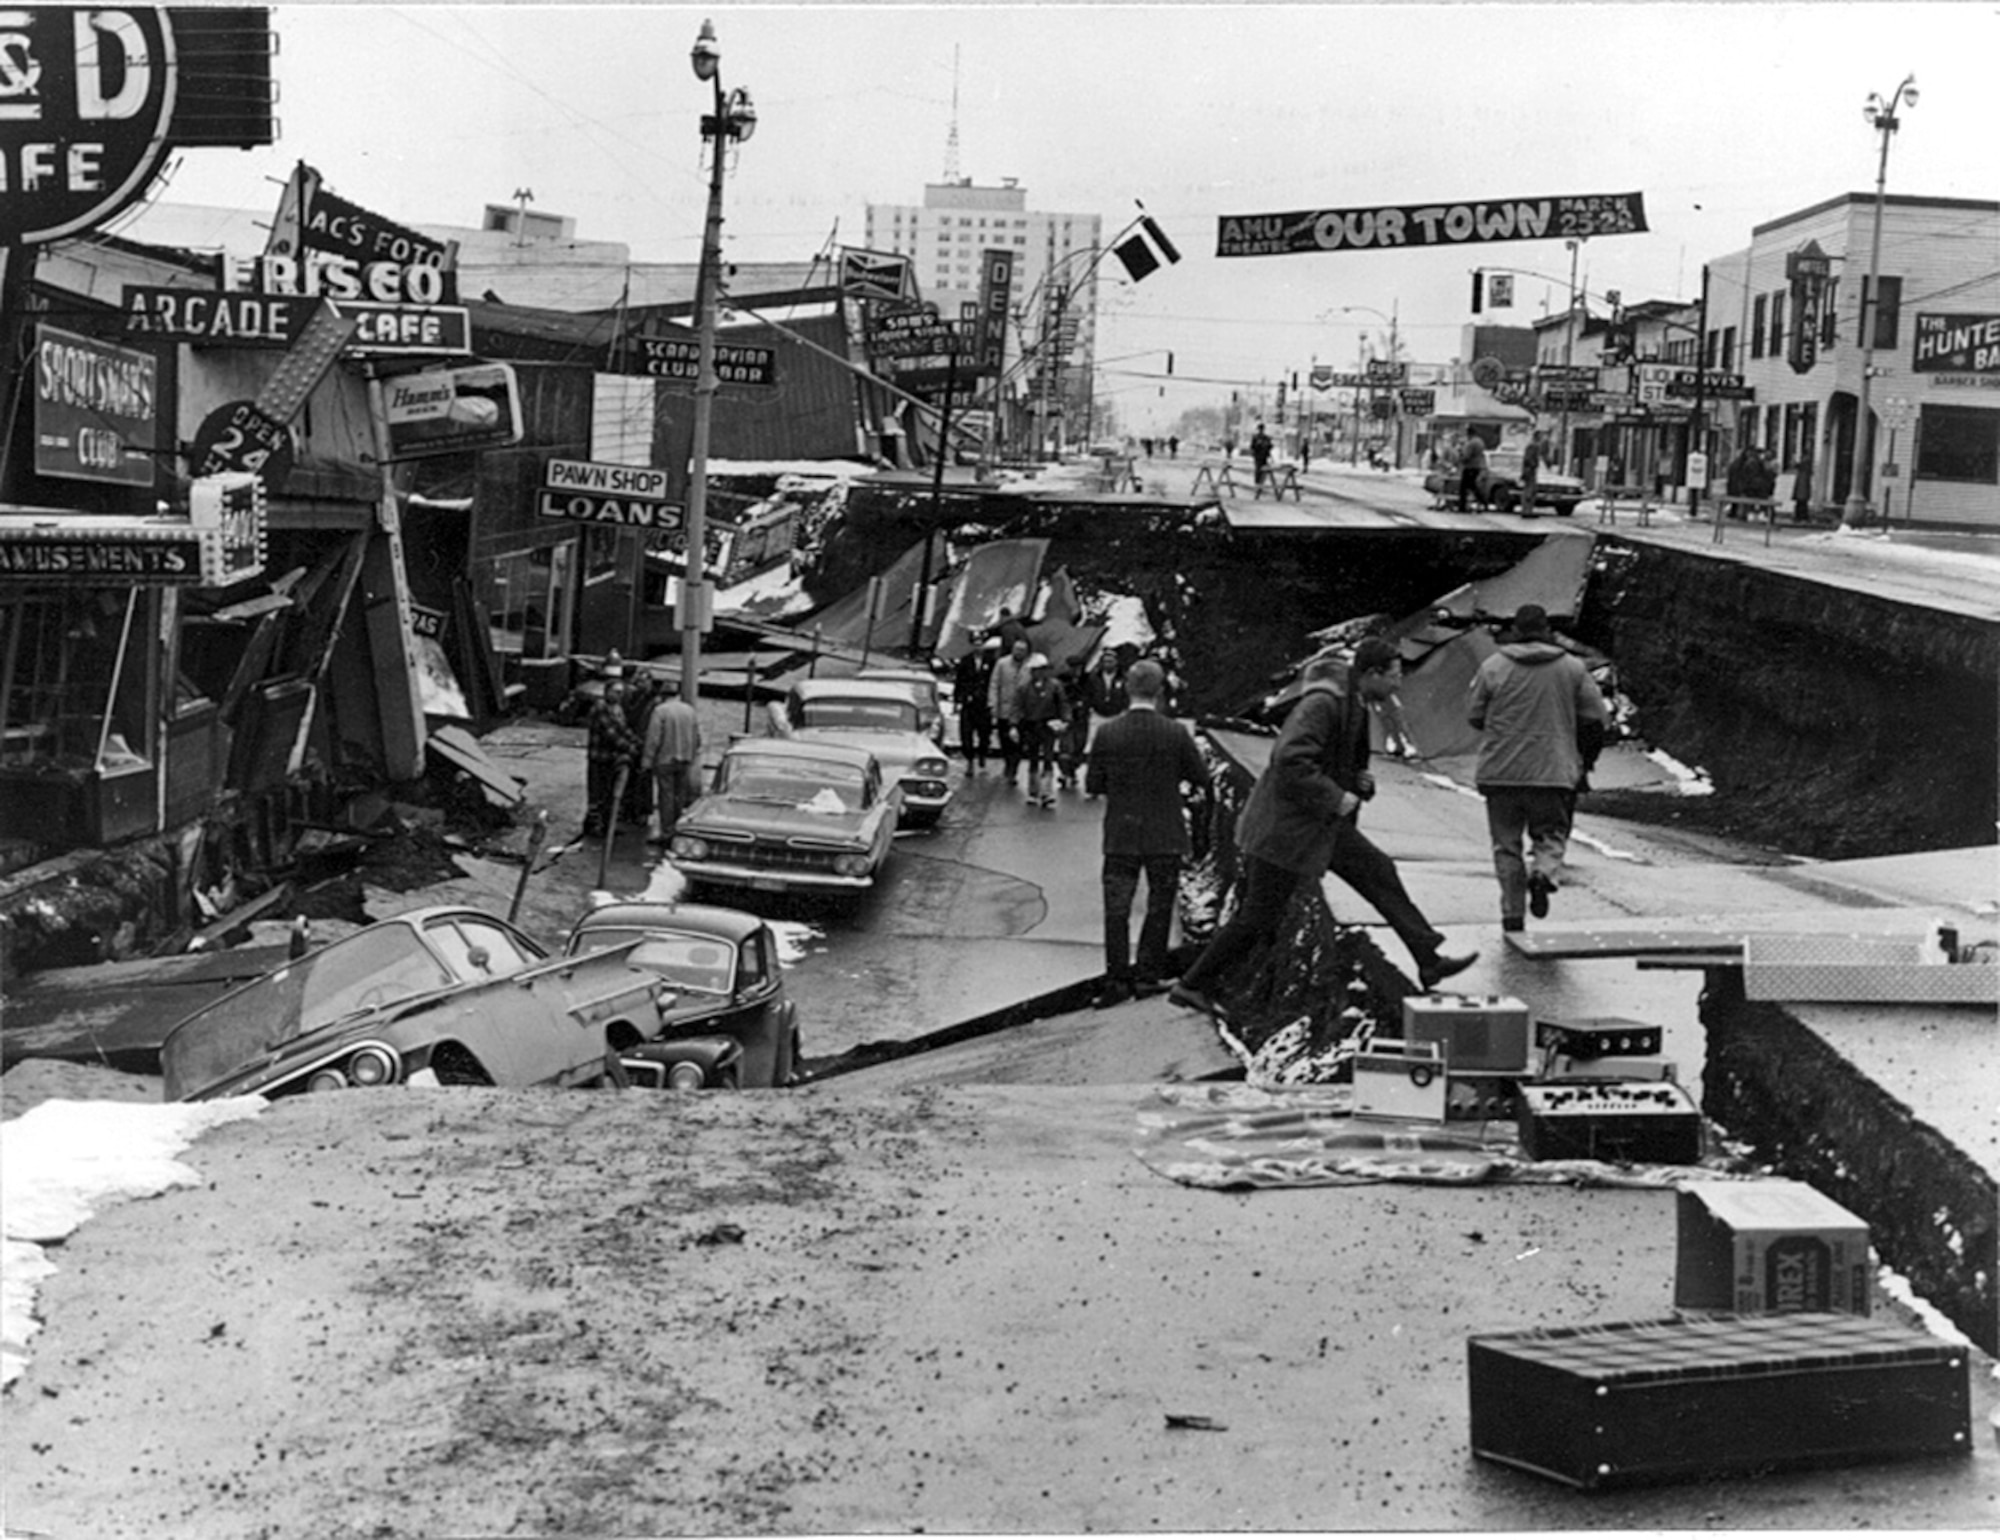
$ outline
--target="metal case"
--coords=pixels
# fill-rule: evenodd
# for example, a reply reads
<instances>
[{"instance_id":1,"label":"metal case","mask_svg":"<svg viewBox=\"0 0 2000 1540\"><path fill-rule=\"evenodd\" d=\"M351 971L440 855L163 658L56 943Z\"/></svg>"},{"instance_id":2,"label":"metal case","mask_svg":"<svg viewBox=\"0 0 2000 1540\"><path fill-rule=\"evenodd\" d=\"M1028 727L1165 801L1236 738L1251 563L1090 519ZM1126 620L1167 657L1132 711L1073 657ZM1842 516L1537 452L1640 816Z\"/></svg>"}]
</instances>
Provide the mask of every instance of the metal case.
<instances>
[{"instance_id":1,"label":"metal case","mask_svg":"<svg viewBox=\"0 0 2000 1540\"><path fill-rule=\"evenodd\" d=\"M1585 1490L1971 1452L1969 1353L1921 1332L1836 1312L1780 1315L1691 1317L1471 1337L1468 1358L1472 1452Z\"/></svg>"},{"instance_id":2,"label":"metal case","mask_svg":"<svg viewBox=\"0 0 2000 1540\"><path fill-rule=\"evenodd\" d=\"M1519 1127L1522 1148L1532 1160L1581 1159L1691 1165L1699 1162L1703 1150L1700 1112L1685 1089L1669 1081L1581 1081L1547 1085L1527 1085L1521 1089Z\"/></svg>"}]
</instances>

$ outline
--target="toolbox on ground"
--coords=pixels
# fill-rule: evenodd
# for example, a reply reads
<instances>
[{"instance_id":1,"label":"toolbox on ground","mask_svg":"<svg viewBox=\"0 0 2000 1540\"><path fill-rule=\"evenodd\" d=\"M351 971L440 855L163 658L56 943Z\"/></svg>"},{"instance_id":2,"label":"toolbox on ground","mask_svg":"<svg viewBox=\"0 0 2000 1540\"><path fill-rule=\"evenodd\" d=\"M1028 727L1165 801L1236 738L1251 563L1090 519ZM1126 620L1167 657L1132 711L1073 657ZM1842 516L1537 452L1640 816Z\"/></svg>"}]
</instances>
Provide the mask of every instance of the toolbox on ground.
<instances>
[{"instance_id":1,"label":"toolbox on ground","mask_svg":"<svg viewBox=\"0 0 2000 1540\"><path fill-rule=\"evenodd\" d=\"M1442 1123L1446 1117L1447 1080L1442 1049L1435 1043L1412 1043L1391 1039L1377 1039L1356 1053L1353 1063L1353 1112L1356 1117Z\"/></svg>"},{"instance_id":2,"label":"toolbox on ground","mask_svg":"<svg viewBox=\"0 0 2000 1540\"><path fill-rule=\"evenodd\" d=\"M1533 1160L1585 1159L1660 1164L1697 1165L1702 1155L1701 1113L1685 1089L1669 1080L1643 1081L1587 1081L1525 1085L1520 1089L1519 1136L1524 1152Z\"/></svg>"},{"instance_id":3,"label":"toolbox on ground","mask_svg":"<svg viewBox=\"0 0 2000 1540\"><path fill-rule=\"evenodd\" d=\"M1522 1075L1530 1068L1529 1021L1528 1008L1522 1001L1509 997L1432 993L1403 999L1403 1039L1412 1042L1435 1042L1443 1046L1447 1069L1453 1073L1474 1072Z\"/></svg>"},{"instance_id":4,"label":"toolbox on ground","mask_svg":"<svg viewBox=\"0 0 2000 1540\"><path fill-rule=\"evenodd\" d=\"M1473 1336L1468 1342L1472 1452L1585 1490L1674 1481L1971 1453L1969 1365L1967 1351L1908 1328L1837 1312L1747 1316L1719 1315Z\"/></svg>"},{"instance_id":5,"label":"toolbox on ground","mask_svg":"<svg viewBox=\"0 0 2000 1540\"><path fill-rule=\"evenodd\" d=\"M1869 1227L1861 1219L1803 1182L1774 1180L1747 1183L1698 1181L1683 1187L1678 1195L1675 1303L1677 1308L1741 1312L1834 1311L1866 1316L1870 1311Z\"/></svg>"}]
</instances>

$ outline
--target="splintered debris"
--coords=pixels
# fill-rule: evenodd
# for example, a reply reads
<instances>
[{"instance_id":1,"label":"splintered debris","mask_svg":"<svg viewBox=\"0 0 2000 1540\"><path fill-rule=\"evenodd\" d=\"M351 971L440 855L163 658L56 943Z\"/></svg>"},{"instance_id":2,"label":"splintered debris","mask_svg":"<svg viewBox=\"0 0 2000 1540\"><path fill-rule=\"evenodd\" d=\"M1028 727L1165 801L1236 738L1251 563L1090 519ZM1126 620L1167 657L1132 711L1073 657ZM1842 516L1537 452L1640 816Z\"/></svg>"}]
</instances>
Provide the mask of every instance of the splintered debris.
<instances>
[{"instance_id":1,"label":"splintered debris","mask_svg":"<svg viewBox=\"0 0 2000 1540\"><path fill-rule=\"evenodd\" d=\"M1165 1418L1166 1427L1171 1430L1224 1431L1227 1425L1219 1420L1205 1415L1166 1413Z\"/></svg>"},{"instance_id":2,"label":"splintered debris","mask_svg":"<svg viewBox=\"0 0 2000 1540\"><path fill-rule=\"evenodd\" d=\"M714 1246L726 1244L739 1244L744 1241L746 1233L742 1227L733 1223L724 1222L717 1224L693 1238L693 1244L700 1246Z\"/></svg>"}]
</instances>

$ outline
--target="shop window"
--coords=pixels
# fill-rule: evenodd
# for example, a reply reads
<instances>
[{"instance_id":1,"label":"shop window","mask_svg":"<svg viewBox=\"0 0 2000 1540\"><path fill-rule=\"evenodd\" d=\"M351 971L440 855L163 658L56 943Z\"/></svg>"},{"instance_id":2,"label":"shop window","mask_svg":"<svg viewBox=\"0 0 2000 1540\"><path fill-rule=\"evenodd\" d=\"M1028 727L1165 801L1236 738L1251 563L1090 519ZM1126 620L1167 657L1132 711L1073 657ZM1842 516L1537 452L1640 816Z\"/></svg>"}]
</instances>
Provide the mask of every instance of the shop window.
<instances>
[{"instance_id":1,"label":"shop window","mask_svg":"<svg viewBox=\"0 0 2000 1540\"><path fill-rule=\"evenodd\" d=\"M1987 485L2000 484L2000 409L1960 406L1926 405L1921 409L1913 474L1919 479L1966 482Z\"/></svg>"},{"instance_id":2,"label":"shop window","mask_svg":"<svg viewBox=\"0 0 2000 1540\"><path fill-rule=\"evenodd\" d=\"M45 769L124 771L152 763L154 747L148 687L158 654L155 647L157 596L140 589L98 590L21 599L0 609L0 764Z\"/></svg>"},{"instance_id":3,"label":"shop window","mask_svg":"<svg viewBox=\"0 0 2000 1540\"><path fill-rule=\"evenodd\" d=\"M1822 299L1820 337L1822 347L1830 348L1836 344L1838 336L1838 319L1837 315L1839 284L1838 278L1831 278L1825 281Z\"/></svg>"},{"instance_id":4,"label":"shop window","mask_svg":"<svg viewBox=\"0 0 2000 1540\"><path fill-rule=\"evenodd\" d=\"M1770 295L1769 317L1770 321L1767 344L1769 356L1783 357L1784 346L1785 295L1781 290Z\"/></svg>"},{"instance_id":5,"label":"shop window","mask_svg":"<svg viewBox=\"0 0 2000 1540\"><path fill-rule=\"evenodd\" d=\"M1723 329L1720 351L1719 368L1724 373L1734 373L1737 347L1737 330L1734 326Z\"/></svg>"},{"instance_id":6,"label":"shop window","mask_svg":"<svg viewBox=\"0 0 2000 1540\"><path fill-rule=\"evenodd\" d=\"M1749 340L1749 354L1752 359L1762 358L1765 354L1764 342L1767 319L1767 297L1758 295L1753 302L1752 322Z\"/></svg>"}]
</instances>

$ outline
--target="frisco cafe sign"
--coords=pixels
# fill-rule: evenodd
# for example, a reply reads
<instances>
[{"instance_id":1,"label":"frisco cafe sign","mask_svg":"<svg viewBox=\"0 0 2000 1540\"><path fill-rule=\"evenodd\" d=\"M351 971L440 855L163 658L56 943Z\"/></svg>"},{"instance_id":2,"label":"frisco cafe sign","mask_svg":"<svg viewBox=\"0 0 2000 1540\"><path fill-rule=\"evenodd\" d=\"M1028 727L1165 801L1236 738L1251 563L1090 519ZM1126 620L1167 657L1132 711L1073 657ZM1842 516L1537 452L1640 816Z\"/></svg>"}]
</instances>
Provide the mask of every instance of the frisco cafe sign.
<instances>
[{"instance_id":1,"label":"frisco cafe sign","mask_svg":"<svg viewBox=\"0 0 2000 1540\"><path fill-rule=\"evenodd\" d=\"M1247 257L1314 252L1456 246L1539 239L1559 239L1646 232L1642 193L1570 195L1448 203L1431 203L1220 216L1218 230L1217 257Z\"/></svg>"}]
</instances>

